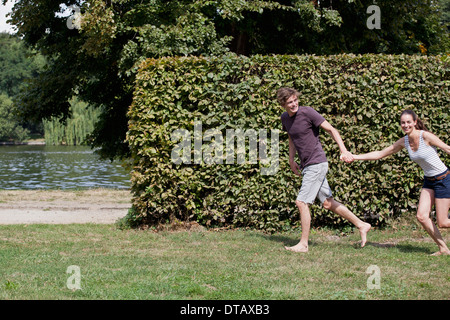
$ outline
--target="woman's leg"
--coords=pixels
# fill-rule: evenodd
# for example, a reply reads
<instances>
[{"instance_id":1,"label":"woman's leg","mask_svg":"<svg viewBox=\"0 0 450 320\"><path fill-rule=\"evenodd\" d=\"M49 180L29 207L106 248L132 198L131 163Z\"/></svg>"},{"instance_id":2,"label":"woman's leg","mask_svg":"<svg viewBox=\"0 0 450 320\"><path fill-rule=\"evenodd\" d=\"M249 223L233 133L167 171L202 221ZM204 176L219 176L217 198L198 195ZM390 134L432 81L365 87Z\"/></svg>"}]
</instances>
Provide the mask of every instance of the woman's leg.
<instances>
[{"instance_id":1,"label":"woman's leg","mask_svg":"<svg viewBox=\"0 0 450 320\"><path fill-rule=\"evenodd\" d=\"M442 199L437 199L436 197L435 202L436 215L437 223L439 228L450 228L450 220L448 216L449 211L450 207L450 199L446 198Z\"/></svg>"},{"instance_id":2,"label":"woman's leg","mask_svg":"<svg viewBox=\"0 0 450 320\"><path fill-rule=\"evenodd\" d=\"M439 247L439 251L434 254L450 254L450 251L446 245L438 229L431 219L430 214L433 205L435 201L434 194L434 190L430 189L423 188L420 195L419 204L417 212L417 218L418 220L427 232Z\"/></svg>"}]
</instances>

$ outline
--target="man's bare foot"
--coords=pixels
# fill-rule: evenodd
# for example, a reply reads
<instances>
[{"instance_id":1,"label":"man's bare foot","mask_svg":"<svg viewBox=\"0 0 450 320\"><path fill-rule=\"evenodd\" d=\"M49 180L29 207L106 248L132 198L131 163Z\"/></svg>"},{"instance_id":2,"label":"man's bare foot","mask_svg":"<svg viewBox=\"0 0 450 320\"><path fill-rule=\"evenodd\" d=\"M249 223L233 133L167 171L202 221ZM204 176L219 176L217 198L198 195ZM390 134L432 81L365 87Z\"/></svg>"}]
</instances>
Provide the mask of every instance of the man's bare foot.
<instances>
[{"instance_id":1,"label":"man's bare foot","mask_svg":"<svg viewBox=\"0 0 450 320\"><path fill-rule=\"evenodd\" d=\"M298 243L297 245L290 247L285 246L285 249L289 251L300 253L307 253L308 251L308 246L303 245L303 244Z\"/></svg>"},{"instance_id":2,"label":"man's bare foot","mask_svg":"<svg viewBox=\"0 0 450 320\"><path fill-rule=\"evenodd\" d=\"M365 223L359 228L358 228L360 232L361 240L361 247L364 247L367 241L367 234L370 230L371 229L371 225L369 223Z\"/></svg>"},{"instance_id":3,"label":"man's bare foot","mask_svg":"<svg viewBox=\"0 0 450 320\"><path fill-rule=\"evenodd\" d=\"M450 250L445 250L447 251L439 251L432 254L430 255L433 256L446 255L450 255Z\"/></svg>"}]
</instances>

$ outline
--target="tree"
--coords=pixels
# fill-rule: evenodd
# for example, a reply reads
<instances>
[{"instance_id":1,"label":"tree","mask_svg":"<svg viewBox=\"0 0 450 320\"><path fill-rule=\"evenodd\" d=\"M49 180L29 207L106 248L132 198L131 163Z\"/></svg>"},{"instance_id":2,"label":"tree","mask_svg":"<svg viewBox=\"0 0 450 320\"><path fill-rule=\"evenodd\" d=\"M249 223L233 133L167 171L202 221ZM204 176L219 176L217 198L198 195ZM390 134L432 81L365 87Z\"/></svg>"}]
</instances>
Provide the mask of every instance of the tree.
<instances>
[{"instance_id":1,"label":"tree","mask_svg":"<svg viewBox=\"0 0 450 320\"><path fill-rule=\"evenodd\" d=\"M369 53L414 54L421 53L420 44L424 45L429 53L434 54L447 52L449 48L447 40L449 36L439 22L440 15L443 10L438 2L427 0L393 0L332 0L310 1L297 0L299 1L278 1L288 5L296 10L266 10L260 14L252 12L245 12L243 19L235 20L231 24L225 20L223 29L225 33L233 35L234 39L240 39L245 38L246 43L234 49L246 48L240 52L249 55L259 53L291 54L306 53L312 54ZM367 9L374 4L379 8L381 24L380 29L368 29L367 21L371 14Z\"/></svg>"},{"instance_id":2,"label":"tree","mask_svg":"<svg viewBox=\"0 0 450 320\"><path fill-rule=\"evenodd\" d=\"M33 54L18 37L5 33L0 33L0 92L12 97L16 95L24 84L25 79L30 78L37 75L44 65L45 63L43 56Z\"/></svg>"},{"instance_id":3,"label":"tree","mask_svg":"<svg viewBox=\"0 0 450 320\"><path fill-rule=\"evenodd\" d=\"M37 54L25 46L24 42L16 36L5 33L0 33L0 94L3 94L12 99L19 94L20 90L26 88L27 79L37 76L45 64L45 58L41 55ZM22 141L26 136L22 134L30 130L34 133L40 131L41 126L15 118L10 119L18 109L12 104L6 103L2 105L2 114L8 114L7 121L5 117L1 122L4 127L0 127L0 131L4 132L3 139L9 140L9 138ZM19 135L19 120L21 126L29 130L24 130ZM12 109L7 111L7 107Z\"/></svg>"},{"instance_id":4,"label":"tree","mask_svg":"<svg viewBox=\"0 0 450 320\"><path fill-rule=\"evenodd\" d=\"M23 128L18 122L14 114L14 109L12 100L8 96L4 94L0 94L0 141L14 142L15 141L21 142L27 139L29 134L28 130Z\"/></svg>"},{"instance_id":5,"label":"tree","mask_svg":"<svg viewBox=\"0 0 450 320\"><path fill-rule=\"evenodd\" d=\"M435 19L437 9L434 1L420 0L378 1L382 14L382 30L369 31L366 26L367 15L366 8L374 1L364 0L330 0L320 1L298 0L265 1L223 0L188 0L178 1L156 0L69 0L62 6L59 0L17 0L10 19L26 43L36 49L47 58L47 68L33 80L16 101L21 116L38 121L60 116L63 122L70 115L70 99L75 95L101 111L100 119L92 135L92 145L100 148L100 154L104 157L127 157L128 149L125 139L127 128L127 111L132 102L135 75L140 63L147 58L158 58L163 56L216 55L231 51L241 54L292 54L301 53L330 54L344 52L355 52L420 53L420 47L438 53L441 49L439 37L444 35ZM67 6L76 6L81 13L80 30L68 23Z\"/></svg>"},{"instance_id":6,"label":"tree","mask_svg":"<svg viewBox=\"0 0 450 320\"><path fill-rule=\"evenodd\" d=\"M438 2L442 12L441 19L441 23L445 25L448 29L450 26L450 0L441 0Z\"/></svg>"},{"instance_id":7,"label":"tree","mask_svg":"<svg viewBox=\"0 0 450 320\"><path fill-rule=\"evenodd\" d=\"M59 119L45 120L43 122L46 143L52 145L83 145L88 143L88 136L93 130L98 117L98 110L93 108L85 103L74 98L71 102L71 118L64 123L60 122Z\"/></svg>"}]
</instances>

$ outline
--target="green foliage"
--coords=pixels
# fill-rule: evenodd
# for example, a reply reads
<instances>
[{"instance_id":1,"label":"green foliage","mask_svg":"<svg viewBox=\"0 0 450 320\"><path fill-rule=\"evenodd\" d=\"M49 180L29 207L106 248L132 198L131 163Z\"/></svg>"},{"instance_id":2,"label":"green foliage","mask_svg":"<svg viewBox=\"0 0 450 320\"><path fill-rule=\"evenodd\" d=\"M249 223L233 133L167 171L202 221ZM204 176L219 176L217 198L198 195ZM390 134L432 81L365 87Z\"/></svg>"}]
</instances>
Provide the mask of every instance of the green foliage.
<instances>
[{"instance_id":1,"label":"green foliage","mask_svg":"<svg viewBox=\"0 0 450 320\"><path fill-rule=\"evenodd\" d=\"M314 108L339 130L348 149L354 153L363 153L381 149L393 143L402 136L398 122L400 112L406 108L414 109L426 122L429 128L444 141L449 140L449 60L445 57L389 55L283 56L255 56L250 58L229 54L219 58L177 58L149 59L142 65L137 78L133 103L129 111L129 129L127 137L134 160L132 176L133 208L134 221L150 224L174 220L193 220L208 226L240 226L274 231L298 223L298 210L294 204L301 182L291 171L288 164L288 146L286 133L280 131L279 156L279 170L273 175L261 175L263 164L260 158L256 163L238 164L236 160L231 164L195 163L195 123L201 122L203 138L203 158L214 142L205 140L206 130L215 129L225 138L227 129L267 129L269 137L274 130L281 129L280 115L284 111L275 100L276 90L283 86L295 87L301 92L300 103ZM414 209L421 186L422 174L420 168L409 159L405 152L377 162L356 162L350 165L339 161L339 148L328 134L321 132L321 140L330 164L328 179L336 198L344 203L357 215L366 220L374 220L380 223ZM171 153L180 141L173 140L176 129L185 129L191 135L191 164L174 164ZM318 225L340 225L342 220L318 206L313 208L313 224ZM247 142L245 155L249 155ZM448 157L442 157L449 165Z\"/></svg>"},{"instance_id":2,"label":"green foliage","mask_svg":"<svg viewBox=\"0 0 450 320\"><path fill-rule=\"evenodd\" d=\"M62 5L61 1L35 0L16 0L11 17L11 23L17 27L18 36L47 59L47 67L34 78L17 100L22 118L36 122L54 117L68 117L70 113L70 97L77 96L102 112L93 134L92 145L99 148L103 158L127 157L129 153L128 145L124 142L127 129L126 113L133 97L132 91L138 66L145 58L159 58L165 56L204 56L219 55L228 51L246 55L259 54L338 54L343 52L364 53L418 53L425 50L429 54L444 53L448 47L448 35L436 20L436 4L427 0L377 0L382 12L382 30L369 30L366 26L367 15L366 10L373 0L320 1L300 0L267 1L261 0L189 0L177 1L155 0L68 0ZM68 29L67 24L68 14L64 8L73 5L79 6L81 15L80 29Z\"/></svg>"},{"instance_id":3,"label":"green foliage","mask_svg":"<svg viewBox=\"0 0 450 320\"><path fill-rule=\"evenodd\" d=\"M4 33L0 33L0 92L12 97L19 93L20 88L24 86L24 80L37 74L44 64L44 60L42 56L33 54L31 50L26 47L24 42L17 37Z\"/></svg>"},{"instance_id":4,"label":"green foliage","mask_svg":"<svg viewBox=\"0 0 450 320\"><path fill-rule=\"evenodd\" d=\"M89 135L93 132L96 121L98 120L99 114L98 110L94 109L83 102L74 99L71 103L71 110L72 116L65 121L61 121L61 119L55 118L43 121L46 144L51 145L82 145L88 142Z\"/></svg>"},{"instance_id":5,"label":"green foliage","mask_svg":"<svg viewBox=\"0 0 450 320\"><path fill-rule=\"evenodd\" d=\"M28 48L20 38L6 33L0 33L0 94L6 95L13 103L5 103L5 98L3 96L1 108L2 117L0 121L1 140L21 142L27 139L30 130L33 132L39 131L39 126L33 123L28 123L17 116L21 109L13 102L21 89L25 89L27 84L27 80L37 75L42 69L45 63L43 56L37 54Z\"/></svg>"},{"instance_id":6,"label":"green foliage","mask_svg":"<svg viewBox=\"0 0 450 320\"><path fill-rule=\"evenodd\" d=\"M440 7L442 12L441 14L441 18L440 19L441 23L447 26L447 28L450 27L450 0L439 0Z\"/></svg>"},{"instance_id":7,"label":"green foliage","mask_svg":"<svg viewBox=\"0 0 450 320\"><path fill-rule=\"evenodd\" d=\"M17 120L14 113L15 109L12 101L8 96L4 94L0 94L0 141L11 142L22 142L29 138L29 131L21 126Z\"/></svg>"}]
</instances>

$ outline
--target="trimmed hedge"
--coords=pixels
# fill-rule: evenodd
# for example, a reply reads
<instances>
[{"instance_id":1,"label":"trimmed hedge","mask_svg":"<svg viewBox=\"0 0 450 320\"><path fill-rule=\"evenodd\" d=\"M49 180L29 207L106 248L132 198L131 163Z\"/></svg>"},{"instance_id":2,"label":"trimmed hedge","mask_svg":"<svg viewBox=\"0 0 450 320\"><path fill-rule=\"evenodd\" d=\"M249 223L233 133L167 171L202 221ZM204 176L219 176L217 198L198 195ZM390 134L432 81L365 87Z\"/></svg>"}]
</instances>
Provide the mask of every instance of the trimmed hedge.
<instances>
[{"instance_id":1,"label":"trimmed hedge","mask_svg":"<svg viewBox=\"0 0 450 320\"><path fill-rule=\"evenodd\" d=\"M302 181L291 172L288 162L288 136L281 129L280 115L284 111L276 101L276 90L283 86L296 87L301 93L300 104L313 107L338 129L348 149L355 154L383 149L402 136L399 121L400 112L407 108L413 109L424 120L430 130L448 144L449 136L449 57L393 55L277 56L262 56L244 57L230 54L222 57L206 58L193 57L150 59L142 64L136 81L134 100L129 112L129 130L127 137L133 155L132 190L134 196L133 207L127 219L130 224L155 224L174 220L195 221L207 226L247 227L275 231L297 224L299 220L298 210L294 203ZM360 217L373 223L382 223L390 218L414 211L421 187L423 173L418 165L409 160L406 150L380 161L356 161L349 165L339 161L339 149L327 132L321 131L321 141L328 158L330 170L327 176L335 197ZM261 159L262 151L251 154L250 139L246 142L245 151L246 162L242 163L238 148L234 149L234 162L226 158L226 138L231 129L242 130L238 136L256 134L257 148L267 146L269 165ZM337 216L315 204L312 210L313 225L336 226L345 222ZM449 157L441 152L441 157L449 166ZM275 163L277 146L279 146L279 165ZM272 174L262 171L272 164ZM279 143L270 140L279 132ZM220 157L221 145L224 157ZM267 140L261 139L266 132Z\"/></svg>"}]
</instances>

